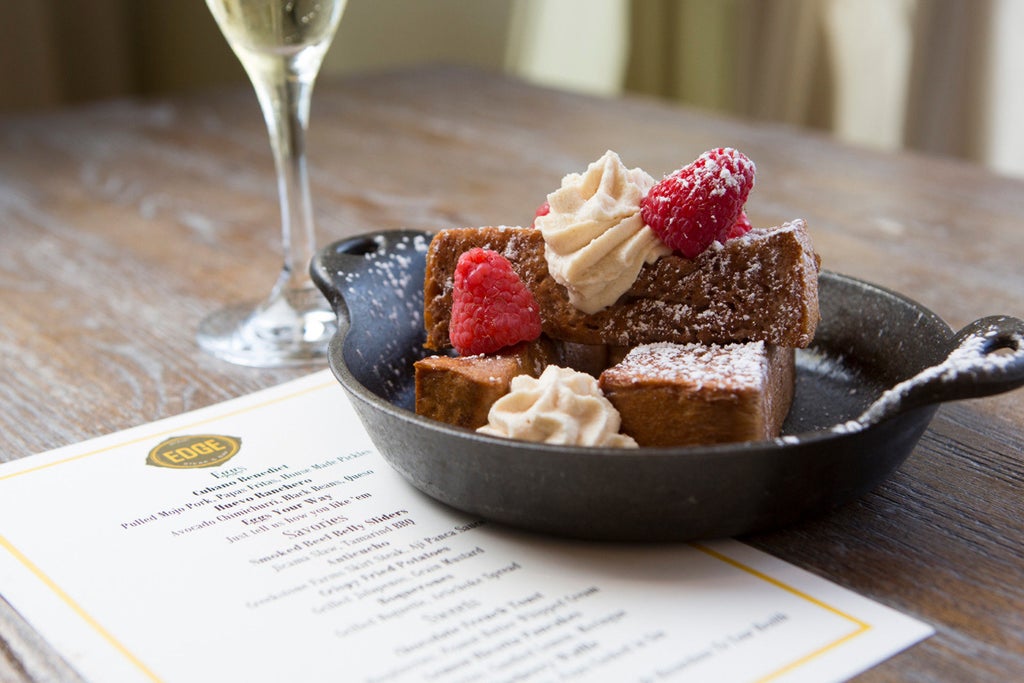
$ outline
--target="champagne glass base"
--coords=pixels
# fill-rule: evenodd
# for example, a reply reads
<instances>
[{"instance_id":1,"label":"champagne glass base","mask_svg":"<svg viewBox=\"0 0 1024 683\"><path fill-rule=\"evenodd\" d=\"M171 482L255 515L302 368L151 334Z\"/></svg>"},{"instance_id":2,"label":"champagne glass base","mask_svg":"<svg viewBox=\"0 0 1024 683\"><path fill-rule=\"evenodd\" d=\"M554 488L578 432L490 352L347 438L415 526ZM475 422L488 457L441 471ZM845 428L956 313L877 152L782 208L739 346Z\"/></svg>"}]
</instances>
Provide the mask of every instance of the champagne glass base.
<instances>
[{"instance_id":1,"label":"champagne glass base","mask_svg":"<svg viewBox=\"0 0 1024 683\"><path fill-rule=\"evenodd\" d=\"M328 344L337 329L336 317L316 290L298 292L299 296L279 296L262 303L252 302L231 305L212 314L201 322L196 338L201 349L210 355L238 365L265 368L305 365L322 361L326 358Z\"/></svg>"}]
</instances>

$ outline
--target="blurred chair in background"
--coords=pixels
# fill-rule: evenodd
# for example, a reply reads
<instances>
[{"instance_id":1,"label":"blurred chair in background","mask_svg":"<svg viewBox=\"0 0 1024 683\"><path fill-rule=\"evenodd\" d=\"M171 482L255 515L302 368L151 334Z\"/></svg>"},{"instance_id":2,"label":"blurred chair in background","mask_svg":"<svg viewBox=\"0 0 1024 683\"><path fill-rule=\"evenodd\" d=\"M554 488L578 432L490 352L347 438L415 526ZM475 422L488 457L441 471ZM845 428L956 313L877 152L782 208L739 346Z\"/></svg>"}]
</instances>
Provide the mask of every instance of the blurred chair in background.
<instances>
[{"instance_id":1,"label":"blurred chair in background","mask_svg":"<svg viewBox=\"0 0 1024 683\"><path fill-rule=\"evenodd\" d=\"M1024 75L1024 2L1017 0L594 0L351 0L321 76L426 62L462 63L506 72L536 83L603 95L638 92L745 117L817 128L849 142L888 149L907 148L979 161L999 171L1024 176ZM154 95L245 79L201 0L39 0L30 3L0 0L6 20L0 27L0 109L23 110L131 94Z\"/></svg>"}]
</instances>

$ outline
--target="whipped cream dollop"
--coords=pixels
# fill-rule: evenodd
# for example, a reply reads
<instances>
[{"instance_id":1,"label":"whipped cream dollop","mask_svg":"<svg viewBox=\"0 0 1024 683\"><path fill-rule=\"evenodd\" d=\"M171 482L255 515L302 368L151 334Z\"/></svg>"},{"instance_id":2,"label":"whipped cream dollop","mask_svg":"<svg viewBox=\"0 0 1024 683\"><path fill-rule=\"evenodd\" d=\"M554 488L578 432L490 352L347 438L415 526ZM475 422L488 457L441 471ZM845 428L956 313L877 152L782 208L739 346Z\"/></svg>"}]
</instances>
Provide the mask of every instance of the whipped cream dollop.
<instances>
[{"instance_id":1,"label":"whipped cream dollop","mask_svg":"<svg viewBox=\"0 0 1024 683\"><path fill-rule=\"evenodd\" d=\"M538 379L527 375L520 375L512 379L510 392L494 403L489 413L488 424L476 430L481 433L549 444L618 447L637 447L637 443L629 436L619 433L621 419L617 410L602 393L596 379L588 374L550 364Z\"/></svg>"},{"instance_id":2,"label":"whipped cream dollop","mask_svg":"<svg viewBox=\"0 0 1024 683\"><path fill-rule=\"evenodd\" d=\"M654 179L641 169L627 169L615 152L607 151L601 158L589 165L585 172L565 175L559 189L548 195L549 213L536 219L535 225L542 232L545 242L545 256L551 276L567 289L570 302L583 313L592 314L612 304L630 288L644 264L672 252L643 221L640 215L640 201L655 183Z\"/></svg>"}]
</instances>

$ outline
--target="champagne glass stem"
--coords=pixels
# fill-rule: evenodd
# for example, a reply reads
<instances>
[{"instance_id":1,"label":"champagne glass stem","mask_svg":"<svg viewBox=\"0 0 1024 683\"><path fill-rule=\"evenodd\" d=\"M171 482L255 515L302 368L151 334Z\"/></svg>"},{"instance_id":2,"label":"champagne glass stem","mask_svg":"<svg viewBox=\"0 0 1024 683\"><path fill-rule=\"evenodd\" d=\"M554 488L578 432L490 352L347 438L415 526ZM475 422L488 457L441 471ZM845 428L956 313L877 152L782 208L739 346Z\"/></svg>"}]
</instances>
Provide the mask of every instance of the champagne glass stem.
<instances>
[{"instance_id":1,"label":"champagne glass stem","mask_svg":"<svg viewBox=\"0 0 1024 683\"><path fill-rule=\"evenodd\" d=\"M283 63L280 71L253 71L250 75L266 122L275 164L280 205L283 255L283 269L276 288L295 289L309 289L313 287L308 271L308 266L315 252L315 232L306 156L306 137L308 128L313 78L296 71L290 59L282 57Z\"/></svg>"}]
</instances>

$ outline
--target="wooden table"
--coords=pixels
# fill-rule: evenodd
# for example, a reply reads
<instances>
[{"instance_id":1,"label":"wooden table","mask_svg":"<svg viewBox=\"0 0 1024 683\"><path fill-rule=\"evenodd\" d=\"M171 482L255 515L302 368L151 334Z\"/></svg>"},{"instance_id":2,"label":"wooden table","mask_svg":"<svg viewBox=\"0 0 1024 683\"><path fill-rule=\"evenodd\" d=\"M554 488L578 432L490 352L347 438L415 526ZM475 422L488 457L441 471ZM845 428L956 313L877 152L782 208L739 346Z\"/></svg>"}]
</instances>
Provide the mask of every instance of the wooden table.
<instances>
[{"instance_id":1,"label":"wooden table","mask_svg":"<svg viewBox=\"0 0 1024 683\"><path fill-rule=\"evenodd\" d=\"M251 90L240 87L169 100L119 101L0 121L0 344L4 368L0 391L0 459L10 460L222 401L318 369L256 370L232 366L201 354L193 339L199 318L229 301L264 296L280 268L278 208L266 132ZM982 315L1001 313L1024 317L1024 184L959 162L850 148L806 132L727 119L644 99L598 99L542 89L475 71L429 68L318 84L309 143L320 243L374 229L525 223L566 172L582 170L608 148L659 178L711 147L730 145L745 151L758 165L758 181L747 207L754 224L767 225L800 216L807 220L824 267L892 287L934 310L956 329ZM880 489L825 519L742 540L936 627L938 634L862 675L863 681L1024 681L1024 517L1019 500L1024 478L1024 391L942 406L914 454ZM0 611L0 681L77 680L5 603Z\"/></svg>"}]
</instances>

